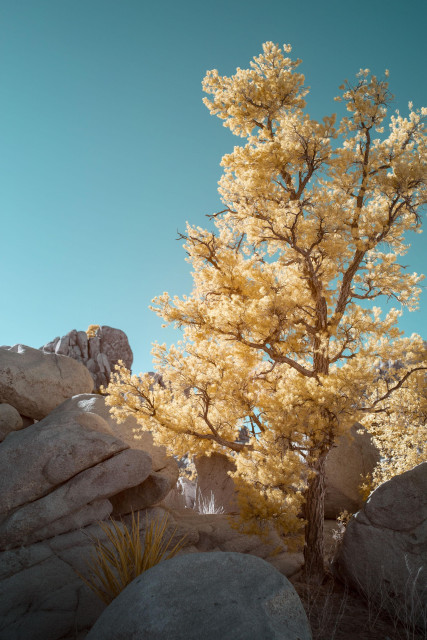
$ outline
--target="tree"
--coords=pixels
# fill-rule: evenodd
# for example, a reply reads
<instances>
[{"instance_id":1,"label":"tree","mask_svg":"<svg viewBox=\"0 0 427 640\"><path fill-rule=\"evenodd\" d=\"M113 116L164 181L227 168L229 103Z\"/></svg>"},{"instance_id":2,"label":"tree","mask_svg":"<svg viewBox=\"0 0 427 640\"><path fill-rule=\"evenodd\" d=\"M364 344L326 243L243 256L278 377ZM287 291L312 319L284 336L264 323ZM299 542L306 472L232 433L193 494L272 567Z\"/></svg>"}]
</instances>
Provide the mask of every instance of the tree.
<instances>
[{"instance_id":1,"label":"tree","mask_svg":"<svg viewBox=\"0 0 427 640\"><path fill-rule=\"evenodd\" d=\"M216 70L208 72L203 82L206 107L247 143L222 158L224 174L218 186L225 208L211 217L216 231L186 225L185 247L193 267L194 291L182 300L164 293L153 301L155 310L167 322L183 328L183 340L176 346L154 345L153 354L165 386L155 385L150 375L135 377L122 367L110 382L107 401L117 417L135 413L143 429L152 429L155 441L178 455L215 451L234 452L242 520L259 527L269 521L292 540L305 524L304 564L317 576L323 572L323 517L326 456L335 442L358 419L368 426L387 410L392 393L402 389L414 373L426 368L425 350L420 336L403 337L396 325L401 311L392 307L383 318L379 307L367 308L369 302L383 295L412 310L416 308L422 276L408 273L396 260L406 252L404 233L420 230L420 208L426 201L426 149L423 119L427 112L410 109L409 116L391 115L389 135L384 134L383 126L391 99L387 81L360 70L354 85L347 82L340 88L348 113L337 126L335 114L319 122L306 115L304 78L287 55L292 48L267 42L248 70L238 69L233 77L221 77ZM392 381L374 396L379 363L392 359L403 363ZM235 442L241 425L249 426L251 437L247 444Z\"/></svg>"}]
</instances>

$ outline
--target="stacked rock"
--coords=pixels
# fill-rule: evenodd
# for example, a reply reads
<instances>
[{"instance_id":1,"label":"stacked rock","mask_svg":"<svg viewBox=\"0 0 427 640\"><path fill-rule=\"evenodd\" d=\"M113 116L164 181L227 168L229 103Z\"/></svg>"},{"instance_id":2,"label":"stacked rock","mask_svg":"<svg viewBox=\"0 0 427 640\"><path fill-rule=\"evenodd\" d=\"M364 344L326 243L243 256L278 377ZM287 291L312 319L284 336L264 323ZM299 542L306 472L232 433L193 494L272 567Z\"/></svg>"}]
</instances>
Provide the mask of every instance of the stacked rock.
<instances>
[{"instance_id":1,"label":"stacked rock","mask_svg":"<svg viewBox=\"0 0 427 640\"><path fill-rule=\"evenodd\" d=\"M95 385L95 389L108 385L114 368L118 361L122 360L126 368L130 369L133 361L133 354L127 336L123 331L107 326L100 326L89 338L86 331L78 331L74 329L62 337L57 337L40 348L42 351L70 357L84 364L91 374Z\"/></svg>"},{"instance_id":2,"label":"stacked rock","mask_svg":"<svg viewBox=\"0 0 427 640\"><path fill-rule=\"evenodd\" d=\"M175 460L166 456L164 448L154 447L150 433L146 433L137 441L132 435L138 423L132 417L119 426L111 416L104 398L92 393L93 379L84 365L64 355L48 353L22 345L11 347L0 347L0 469L8 471L2 475L0 498L0 550L16 548L84 527L111 514L120 516L133 510L148 508L160 501L171 491L178 478L178 466Z\"/></svg>"}]
</instances>

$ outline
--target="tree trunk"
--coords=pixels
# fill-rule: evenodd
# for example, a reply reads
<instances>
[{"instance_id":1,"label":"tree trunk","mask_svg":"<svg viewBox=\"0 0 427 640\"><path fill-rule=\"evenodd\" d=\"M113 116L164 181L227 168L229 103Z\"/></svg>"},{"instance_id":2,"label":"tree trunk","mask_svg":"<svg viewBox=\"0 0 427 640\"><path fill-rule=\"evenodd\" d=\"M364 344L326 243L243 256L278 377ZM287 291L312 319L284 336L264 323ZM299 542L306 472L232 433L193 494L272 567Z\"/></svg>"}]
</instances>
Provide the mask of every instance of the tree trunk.
<instances>
[{"instance_id":1,"label":"tree trunk","mask_svg":"<svg viewBox=\"0 0 427 640\"><path fill-rule=\"evenodd\" d=\"M316 473L308 480L308 487L306 491L306 501L304 505L304 516L307 521L305 528L304 563L304 570L306 574L316 580L321 580L325 574L324 559L324 510L325 488L325 465L327 452L324 452L315 463L313 469Z\"/></svg>"}]
</instances>

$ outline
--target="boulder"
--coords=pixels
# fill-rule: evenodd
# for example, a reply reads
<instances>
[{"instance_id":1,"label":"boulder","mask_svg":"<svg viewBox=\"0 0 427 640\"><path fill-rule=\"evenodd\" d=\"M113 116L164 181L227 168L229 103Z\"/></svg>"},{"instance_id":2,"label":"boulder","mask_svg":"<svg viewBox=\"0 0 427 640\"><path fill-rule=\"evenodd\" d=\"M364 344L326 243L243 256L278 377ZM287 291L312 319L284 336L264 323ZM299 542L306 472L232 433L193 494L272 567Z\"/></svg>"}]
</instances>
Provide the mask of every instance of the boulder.
<instances>
[{"instance_id":1,"label":"boulder","mask_svg":"<svg viewBox=\"0 0 427 640\"><path fill-rule=\"evenodd\" d=\"M52 537L38 543L0 553L0 640L82 640L106 606L83 582L76 572L88 578L90 574L87 563L91 560L94 548L92 540L97 539L105 545L108 541L107 536L98 524L94 524L83 529ZM154 508L140 514L140 525L141 537L145 536L146 525L154 518L159 520L166 514L162 509ZM165 541L169 540L175 528L175 522L171 516L165 534ZM184 534L179 525L171 543L172 547ZM187 543L192 546L197 540L197 531L187 538Z\"/></svg>"},{"instance_id":2,"label":"boulder","mask_svg":"<svg viewBox=\"0 0 427 640\"><path fill-rule=\"evenodd\" d=\"M212 500L216 508L222 508L224 513L238 513L237 493L233 479L227 475L227 471L235 471L236 468L234 462L228 457L220 453L215 452L210 456L195 456L194 461L197 473L197 490L196 503L201 505Z\"/></svg>"},{"instance_id":3,"label":"boulder","mask_svg":"<svg viewBox=\"0 0 427 640\"><path fill-rule=\"evenodd\" d=\"M111 374L120 359L129 370L133 361L133 354L127 336L123 331L107 326L97 327L96 334L89 338L86 332L73 330L61 338L57 338L41 347L42 351L50 353L63 354L84 364L91 374L94 382L95 388L98 389L102 386L108 386Z\"/></svg>"},{"instance_id":4,"label":"boulder","mask_svg":"<svg viewBox=\"0 0 427 640\"><path fill-rule=\"evenodd\" d=\"M146 478L151 470L151 458L145 451L127 449L70 478L65 484L61 484L48 494L21 506L18 510L6 515L0 525L0 549L12 548L22 544L27 544L43 539L44 535L54 535L49 527L52 523L56 533L60 533L78 528L82 518L81 510L94 500L98 502L104 498L109 498L125 489L136 485ZM92 509L84 515L92 522L99 519L99 514ZM111 511L107 506L101 510L102 516L107 517ZM77 521L75 515L77 511Z\"/></svg>"},{"instance_id":5,"label":"boulder","mask_svg":"<svg viewBox=\"0 0 427 640\"><path fill-rule=\"evenodd\" d=\"M179 472L177 463L173 457L167 457L165 446L157 446L153 444L153 438L151 433L146 431L140 433L135 437L134 429L140 429L136 419L130 416L122 423L118 423L111 415L108 407L105 403L105 398L97 394L82 394L71 399L63 405L63 411L69 415L79 416L79 421L83 419L83 414L89 416L97 415L102 421L103 429L132 448L146 452L151 456L152 464L152 469L148 477L143 479L139 485L118 493L115 497L111 499L113 506L113 515L122 515L128 513L132 510L140 510L161 502L170 492L176 484Z\"/></svg>"},{"instance_id":6,"label":"boulder","mask_svg":"<svg viewBox=\"0 0 427 640\"><path fill-rule=\"evenodd\" d=\"M11 433L0 445L0 468L9 470L2 478L2 490L0 494L0 514L4 515L8 512L48 494L55 488L69 480L81 472L129 448L125 443L99 428L99 424L102 419L98 416L91 415L89 424L86 417L71 417L60 406L48 416L25 429Z\"/></svg>"},{"instance_id":7,"label":"boulder","mask_svg":"<svg viewBox=\"0 0 427 640\"><path fill-rule=\"evenodd\" d=\"M107 326L101 326L97 333L100 340L100 350L107 358L111 368L114 371L115 364L118 364L119 360L122 360L127 369L131 369L133 361L133 354L126 335L123 331Z\"/></svg>"},{"instance_id":8,"label":"boulder","mask_svg":"<svg viewBox=\"0 0 427 640\"><path fill-rule=\"evenodd\" d=\"M12 406L6 403L2 403L0 406L0 443L11 432L21 429L24 425L22 418L17 410Z\"/></svg>"},{"instance_id":9,"label":"boulder","mask_svg":"<svg viewBox=\"0 0 427 640\"><path fill-rule=\"evenodd\" d=\"M106 606L82 581L74 570L77 569L87 577L88 573L86 564L94 547L87 533L95 536L105 543L107 539L99 527L95 525L82 531L77 531L26 547L0 553L0 640L71 640L84 637Z\"/></svg>"},{"instance_id":10,"label":"boulder","mask_svg":"<svg viewBox=\"0 0 427 640\"><path fill-rule=\"evenodd\" d=\"M79 393L90 393L93 388L93 381L89 372L83 365L66 356L44 353L39 350L23 345L16 345L8 349L0 348L0 402L11 404L19 413L37 420L42 419L65 400Z\"/></svg>"},{"instance_id":11,"label":"boulder","mask_svg":"<svg viewBox=\"0 0 427 640\"><path fill-rule=\"evenodd\" d=\"M366 431L358 433L363 427L357 423L352 426L350 433L350 437L346 435L339 438L336 445L329 453L326 461L325 518L330 519L336 518L342 511L346 510L350 513L354 513L360 509L363 504L363 499L359 489L365 476L373 471L380 458L379 453L372 441L371 437Z\"/></svg>"},{"instance_id":12,"label":"boulder","mask_svg":"<svg viewBox=\"0 0 427 640\"><path fill-rule=\"evenodd\" d=\"M218 640L258 640L262 638L288 640L308 640L312 638L308 621L300 600L291 583L270 565L258 558L237 553L214 552L207 554L187 554L162 562L138 577L120 593L118 597L106 608L87 636L87 640L105 640L123 638L154 640L169 638L176 640Z\"/></svg>"},{"instance_id":13,"label":"boulder","mask_svg":"<svg viewBox=\"0 0 427 640\"><path fill-rule=\"evenodd\" d=\"M2 490L0 494L0 548L11 548L43 539L43 535L53 535L88 524L102 516L106 518L113 508L108 499L132 487L141 485L153 475L151 454L143 449L132 449L124 442L112 434L108 423L99 414L81 410L72 398L58 407L42 420L22 430L11 433L0 445L0 468L9 470L2 478Z\"/></svg>"},{"instance_id":14,"label":"boulder","mask_svg":"<svg viewBox=\"0 0 427 640\"><path fill-rule=\"evenodd\" d=\"M403 621L410 619L426 631L425 605L427 594L427 461L410 470L395 477L379 486L371 495L363 507L350 521L344 533L342 544L334 561L333 568L338 577L348 582L370 600L389 610L392 615L397 616Z\"/></svg>"}]
</instances>

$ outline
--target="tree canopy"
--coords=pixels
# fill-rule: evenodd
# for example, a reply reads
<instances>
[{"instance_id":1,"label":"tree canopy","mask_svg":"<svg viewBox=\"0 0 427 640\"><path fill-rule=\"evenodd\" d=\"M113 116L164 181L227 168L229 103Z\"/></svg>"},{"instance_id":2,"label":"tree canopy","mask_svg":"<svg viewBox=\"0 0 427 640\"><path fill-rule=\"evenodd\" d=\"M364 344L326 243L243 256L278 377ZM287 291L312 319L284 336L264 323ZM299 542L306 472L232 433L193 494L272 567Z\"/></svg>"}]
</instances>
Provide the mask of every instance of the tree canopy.
<instances>
[{"instance_id":1,"label":"tree canopy","mask_svg":"<svg viewBox=\"0 0 427 640\"><path fill-rule=\"evenodd\" d=\"M348 112L338 120L334 113L317 122L306 113L304 76L297 71L301 61L289 59L290 47L267 42L248 70L238 68L231 78L210 70L203 81L206 105L233 133L247 141L222 158L223 174L218 187L225 209L210 216L216 230L187 225L184 245L193 269L194 288L190 296L172 298L166 292L153 301L153 308L164 320L183 329L183 339L176 346L154 345L153 356L164 385L153 384L152 376L133 376L122 367L112 379L107 400L118 419L133 412L144 429L152 429L155 441L177 455L218 452L234 454L241 519L252 529L269 522L296 544L305 524L305 559L315 573L323 570L323 512L325 459L332 446L358 419L369 428L376 425L390 441L408 426L407 420L384 420L396 407L396 394L416 395L424 380L425 348L419 335L404 338L397 324L403 307L416 310L422 276L409 273L399 260L408 250L405 235L408 231L420 232L420 210L426 202L426 147L424 117L427 109L415 110L410 103L407 117L396 112L386 121L391 98L387 82L361 69L354 83L344 82L339 98ZM392 376L379 383L378 367L387 360L401 363ZM398 304L384 314L371 302L384 297ZM242 424L250 429L249 443L235 442Z\"/></svg>"}]
</instances>

